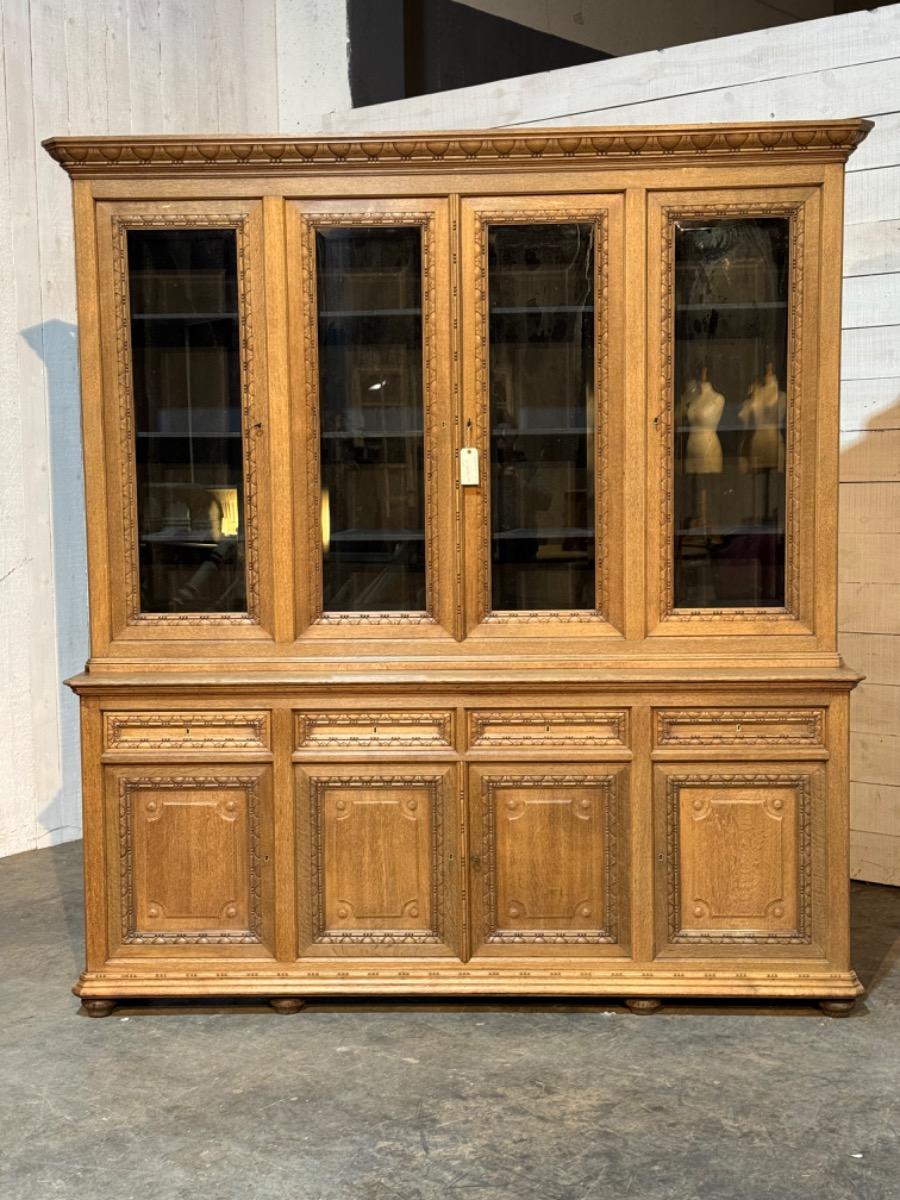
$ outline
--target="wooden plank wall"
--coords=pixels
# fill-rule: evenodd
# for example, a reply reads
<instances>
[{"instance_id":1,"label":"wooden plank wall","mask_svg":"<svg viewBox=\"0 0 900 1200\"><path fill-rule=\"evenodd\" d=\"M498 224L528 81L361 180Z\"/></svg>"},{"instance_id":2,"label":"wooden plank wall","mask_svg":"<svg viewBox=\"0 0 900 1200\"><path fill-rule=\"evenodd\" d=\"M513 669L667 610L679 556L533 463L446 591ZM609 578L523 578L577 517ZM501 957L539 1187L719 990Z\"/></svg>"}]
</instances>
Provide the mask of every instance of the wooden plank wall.
<instances>
[{"instance_id":1,"label":"wooden plank wall","mask_svg":"<svg viewBox=\"0 0 900 1200\"><path fill-rule=\"evenodd\" d=\"M840 645L847 663L868 675L854 697L851 721L852 876L900 885L900 4L888 7L810 22L332 115L325 123L334 132L559 124L612 124L871 116L877 125L850 163L847 184L843 346L840 583Z\"/></svg>"},{"instance_id":2,"label":"wooden plank wall","mask_svg":"<svg viewBox=\"0 0 900 1200\"><path fill-rule=\"evenodd\" d=\"M87 656L86 585L70 189L67 177L40 148L40 139L56 134L277 131L285 111L289 130L317 124L323 104L349 104L344 7L329 0L0 0L0 321L0 793L0 856L77 837L81 831L77 709L60 679L81 669Z\"/></svg>"}]
</instances>

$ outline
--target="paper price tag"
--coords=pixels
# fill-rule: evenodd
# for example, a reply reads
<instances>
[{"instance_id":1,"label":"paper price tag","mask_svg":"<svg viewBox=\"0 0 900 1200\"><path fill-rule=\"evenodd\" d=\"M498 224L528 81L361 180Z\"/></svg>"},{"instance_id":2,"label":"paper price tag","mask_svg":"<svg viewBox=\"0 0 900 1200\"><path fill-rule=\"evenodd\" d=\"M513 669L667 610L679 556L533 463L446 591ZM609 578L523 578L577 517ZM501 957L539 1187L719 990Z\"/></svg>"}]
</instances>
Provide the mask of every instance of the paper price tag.
<instances>
[{"instance_id":1,"label":"paper price tag","mask_svg":"<svg viewBox=\"0 0 900 1200\"><path fill-rule=\"evenodd\" d=\"M460 450L460 485L465 486L477 486L479 482L479 451L475 448L467 447Z\"/></svg>"}]
</instances>

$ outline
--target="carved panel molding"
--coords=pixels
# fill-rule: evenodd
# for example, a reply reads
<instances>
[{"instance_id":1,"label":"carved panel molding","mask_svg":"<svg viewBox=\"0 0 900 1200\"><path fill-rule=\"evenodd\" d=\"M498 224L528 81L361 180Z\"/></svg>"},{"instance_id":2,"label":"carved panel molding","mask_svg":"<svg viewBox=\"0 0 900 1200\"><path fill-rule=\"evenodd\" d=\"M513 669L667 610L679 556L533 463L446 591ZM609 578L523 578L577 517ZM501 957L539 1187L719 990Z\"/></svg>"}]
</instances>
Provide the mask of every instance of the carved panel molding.
<instances>
[{"instance_id":1,"label":"carved panel molding","mask_svg":"<svg viewBox=\"0 0 900 1200\"><path fill-rule=\"evenodd\" d=\"M500 775L488 775L483 778L481 799L483 840L482 855L483 909L487 923L485 942L492 945L585 945L614 943L618 941L618 860L617 779L615 774L591 775L525 774L512 773ZM498 847L497 815L498 793L506 789L524 790L530 788L551 790L592 788L600 791L603 859L602 866L603 904L602 925L594 930L542 929L502 929L499 911L497 869Z\"/></svg>"},{"instance_id":2,"label":"carved panel molding","mask_svg":"<svg viewBox=\"0 0 900 1200\"><path fill-rule=\"evenodd\" d=\"M252 774L230 776L180 775L121 777L119 781L119 815L120 901L122 940L127 945L180 944L208 945L260 943L262 938L261 869L258 788L258 780ZM247 930L218 930L150 931L137 929L134 851L134 799L142 791L176 791L207 792L229 790L243 791L246 797L248 832L248 879L249 921Z\"/></svg>"},{"instance_id":3,"label":"carved panel molding","mask_svg":"<svg viewBox=\"0 0 900 1200\"><path fill-rule=\"evenodd\" d=\"M345 775L309 778L310 829L310 863L312 930L314 943L327 944L358 946L439 945L444 943L444 888L443 884L444 828L441 778L434 774L384 774L378 775ZM376 793L380 790L416 789L426 793L430 825L429 892L430 923L428 928L364 929L329 929L326 917L326 897L328 866L326 862L324 806L327 792L333 789Z\"/></svg>"},{"instance_id":4,"label":"carved panel molding","mask_svg":"<svg viewBox=\"0 0 900 1200\"><path fill-rule=\"evenodd\" d=\"M259 527L256 496L257 480L256 439L261 427L255 414L253 378L253 352L254 342L246 213L204 213L113 216L113 285L116 326L116 349L119 441L121 472L123 535L125 554L125 602L127 624L146 626L193 625L204 627L259 623ZM137 534L138 520L133 381L127 248L127 231L140 228L177 229L234 229L236 241L242 435L247 603L247 611L234 613L143 613L140 608Z\"/></svg>"},{"instance_id":5,"label":"carved panel molding","mask_svg":"<svg viewBox=\"0 0 900 1200\"><path fill-rule=\"evenodd\" d=\"M811 793L812 781L809 774L772 772L749 774L688 773L668 775L666 781L666 829L667 845L666 860L668 939L671 944L692 945L712 944L735 945L808 945L812 939L812 898L811 883L812 861ZM796 796L796 896L797 928L789 931L758 930L692 930L683 928L682 907L686 898L682 895L680 828L680 791L691 787L721 790L791 788Z\"/></svg>"},{"instance_id":6,"label":"carved panel molding","mask_svg":"<svg viewBox=\"0 0 900 1200\"><path fill-rule=\"evenodd\" d=\"M665 709L656 711L656 744L660 746L717 746L740 745L769 746L824 746L825 714L823 708L787 709L758 709Z\"/></svg>"},{"instance_id":7,"label":"carved panel molding","mask_svg":"<svg viewBox=\"0 0 900 1200\"><path fill-rule=\"evenodd\" d=\"M269 746L269 716L266 712L230 711L224 712L169 711L156 713L140 712L104 712L104 747L109 750L196 749L253 749L266 750Z\"/></svg>"},{"instance_id":8,"label":"carved panel molding","mask_svg":"<svg viewBox=\"0 0 900 1200\"><path fill-rule=\"evenodd\" d=\"M469 713L469 745L473 748L514 748L523 746L538 747L542 745L554 747L626 747L628 743L628 714L626 710L578 710L560 709L548 711L530 711L518 709L499 709L495 710L476 710Z\"/></svg>"},{"instance_id":9,"label":"carved panel molding","mask_svg":"<svg viewBox=\"0 0 900 1200\"><path fill-rule=\"evenodd\" d=\"M296 712L295 746L299 749L334 749L453 748L453 713L415 710L366 710L354 712L319 710L314 712Z\"/></svg>"}]
</instances>

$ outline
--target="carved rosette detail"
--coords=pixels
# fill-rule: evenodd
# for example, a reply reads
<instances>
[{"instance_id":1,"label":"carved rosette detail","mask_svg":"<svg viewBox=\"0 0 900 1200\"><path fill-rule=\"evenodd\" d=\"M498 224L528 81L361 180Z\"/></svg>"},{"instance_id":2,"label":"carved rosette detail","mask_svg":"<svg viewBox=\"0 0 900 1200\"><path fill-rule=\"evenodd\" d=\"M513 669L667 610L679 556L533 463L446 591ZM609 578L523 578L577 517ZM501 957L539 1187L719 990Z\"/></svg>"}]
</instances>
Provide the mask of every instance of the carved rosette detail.
<instances>
[{"instance_id":1,"label":"carved rosette detail","mask_svg":"<svg viewBox=\"0 0 900 1200\"><path fill-rule=\"evenodd\" d=\"M305 372L305 402L308 434L306 449L306 480L309 535L307 563L312 591L312 617L316 624L335 626L434 625L440 608L436 529L437 521L437 470L436 453L438 424L435 411L437 382L436 274L434 216L427 212L313 212L305 209L301 214L300 252L305 318L303 329ZM426 580L426 612L327 612L323 610L322 552L318 514L321 499L319 360L318 351L318 305L315 240L316 230L338 227L370 228L387 226L420 227L422 239L422 340L424 439Z\"/></svg>"},{"instance_id":2,"label":"carved rosette detail","mask_svg":"<svg viewBox=\"0 0 900 1200\"><path fill-rule=\"evenodd\" d=\"M664 162L717 158L721 161L790 161L795 159L841 161L868 135L868 122L828 121L815 124L787 125L772 123L651 129L643 128L547 129L419 135L402 134L353 138L202 139L158 138L120 139L56 138L44 143L50 155L72 175L204 173L238 169L255 173L274 170L291 174L333 166L354 170L364 167L405 169L411 166L447 167L507 164L542 169L554 165L618 163L643 159Z\"/></svg>"},{"instance_id":3,"label":"carved rosette detail","mask_svg":"<svg viewBox=\"0 0 900 1200\"><path fill-rule=\"evenodd\" d=\"M618 827L617 778L615 774L595 775L530 775L511 774L490 776L483 780L482 800L483 856L485 866L482 872L483 905L488 927L484 942L491 944L595 945L616 943L618 919ZM596 787L601 791L604 853L604 899L603 926L595 931L548 930L502 930L499 926L496 880L496 793L506 787L519 789L532 786L538 788Z\"/></svg>"},{"instance_id":4,"label":"carved rosette detail","mask_svg":"<svg viewBox=\"0 0 900 1200\"><path fill-rule=\"evenodd\" d=\"M174 744L199 749L268 749L268 719L265 714L249 713L218 713L170 712L150 714L106 714L106 733L105 742L107 749L127 749L140 750L170 747ZM247 730L249 735L205 737L201 736L161 738L148 731L184 730L188 726L226 730ZM148 730L146 736L122 738L123 733L129 729Z\"/></svg>"},{"instance_id":5,"label":"carved rosette detail","mask_svg":"<svg viewBox=\"0 0 900 1200\"><path fill-rule=\"evenodd\" d=\"M811 780L808 774L772 773L751 774L688 773L668 776L666 784L666 822L667 844L666 862L668 935L670 943L685 945L711 944L734 945L807 945L811 943L812 917L811 867L812 853L811 804ZM682 900L680 881L679 793L681 788L704 786L718 788L787 787L795 789L797 797L798 825L797 859L798 877L798 927L795 931L754 933L745 931L732 933L726 930L702 931L686 930L681 927Z\"/></svg>"},{"instance_id":6,"label":"carved rosette detail","mask_svg":"<svg viewBox=\"0 0 900 1200\"><path fill-rule=\"evenodd\" d=\"M731 745L753 745L792 746L801 745L818 746L824 744L824 711L820 709L786 709L706 710L690 709L686 710L664 710L656 712L656 744L660 746ZM696 724L720 728L722 732L693 734L690 729ZM776 724L782 727L776 733L754 733L754 726ZM735 723L747 727L738 737L734 732Z\"/></svg>"},{"instance_id":7,"label":"carved rosette detail","mask_svg":"<svg viewBox=\"0 0 900 1200\"><path fill-rule=\"evenodd\" d=\"M432 775L385 774L328 778L316 777L310 778L310 861L312 932L314 944L332 944L389 946L394 945L442 945L444 941L444 889L442 885L442 866L444 854L443 805L441 801L441 779ZM327 929L324 908L325 883L324 827L323 812L325 793L332 787L371 791L380 788L420 788L426 790L431 820L431 929L338 931Z\"/></svg>"},{"instance_id":8,"label":"carved rosette detail","mask_svg":"<svg viewBox=\"0 0 900 1200\"><path fill-rule=\"evenodd\" d=\"M662 618L676 622L707 621L711 619L773 621L793 621L799 619L800 603L799 523L800 519L801 472L800 442L802 399L802 322L804 279L804 209L802 203L705 203L665 206L662 210L663 221L660 280L659 426L662 439L660 493L660 530L659 581ZM785 608L674 608L674 586L674 317L675 227L678 219L716 218L737 219L744 217L782 217L790 220L790 301L786 435L787 483L785 545Z\"/></svg>"},{"instance_id":9,"label":"carved rosette detail","mask_svg":"<svg viewBox=\"0 0 900 1200\"><path fill-rule=\"evenodd\" d=\"M597 465L595 495L595 610L525 610L510 612L492 610L490 562L491 532L490 498L486 488L479 493L481 533L478 550L478 584L481 595L479 621L492 624L554 624L604 621L607 603L608 497L607 449L609 392L608 331L609 243L607 210L532 208L519 210L480 210L475 223L474 319L477 332L475 350L475 394L478 401L473 427L473 436L483 463L490 463L490 453L488 424L490 411L489 370L488 231L491 224L592 223L595 231L594 273L595 317L594 390L595 422L594 450Z\"/></svg>"},{"instance_id":10,"label":"carved rosette detail","mask_svg":"<svg viewBox=\"0 0 900 1200\"><path fill-rule=\"evenodd\" d=\"M113 216L113 291L116 326L116 350L125 576L126 617L129 625L198 625L202 627L259 623L259 543L256 495L256 426L253 380L253 358L252 297L249 254L246 243L247 214L214 212L209 214L182 214ZM139 607L139 564L136 532L138 527L133 378L128 277L127 231L140 228L176 229L234 229L236 241L242 433L247 607L245 613L143 613Z\"/></svg>"},{"instance_id":11,"label":"carved rosette detail","mask_svg":"<svg viewBox=\"0 0 900 1200\"><path fill-rule=\"evenodd\" d=\"M123 943L129 945L180 944L203 945L236 944L259 944L262 940L261 867L258 790L256 778L249 775L227 776L166 776L122 777L119 782L119 830L121 926ZM141 931L136 928L133 855L133 795L144 790L186 790L194 791L238 789L246 793L249 837L249 905L250 923L248 930L226 931Z\"/></svg>"},{"instance_id":12,"label":"carved rosette detail","mask_svg":"<svg viewBox=\"0 0 900 1200\"><path fill-rule=\"evenodd\" d=\"M296 713L296 748L304 748L312 745L320 749L336 748L417 747L452 747L452 716L447 713L390 710L382 711L367 710L363 712L334 712ZM406 727L412 727L417 731L412 735L404 732L392 733L390 729L399 722ZM384 732L372 733L371 728L383 724ZM320 733L323 726L327 732Z\"/></svg>"}]
</instances>

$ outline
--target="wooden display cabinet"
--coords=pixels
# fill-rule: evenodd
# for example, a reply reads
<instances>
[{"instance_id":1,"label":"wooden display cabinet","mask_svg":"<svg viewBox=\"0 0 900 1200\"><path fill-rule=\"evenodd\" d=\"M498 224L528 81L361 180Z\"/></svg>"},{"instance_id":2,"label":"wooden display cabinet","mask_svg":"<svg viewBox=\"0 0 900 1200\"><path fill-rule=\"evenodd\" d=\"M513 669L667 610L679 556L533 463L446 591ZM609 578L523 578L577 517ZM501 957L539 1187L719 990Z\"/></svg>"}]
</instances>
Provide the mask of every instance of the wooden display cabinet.
<instances>
[{"instance_id":1,"label":"wooden display cabinet","mask_svg":"<svg viewBox=\"0 0 900 1200\"><path fill-rule=\"evenodd\" d=\"M45 144L74 182L91 608L91 659L71 685L82 699L88 964L75 989L93 1016L132 996L260 996L291 1012L310 994L612 995L645 1012L667 997L800 997L844 1014L860 991L848 950L848 696L857 680L836 654L836 538L843 163L870 126L853 121L419 134L358 138L56 138Z\"/></svg>"}]
</instances>

